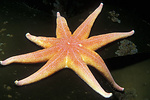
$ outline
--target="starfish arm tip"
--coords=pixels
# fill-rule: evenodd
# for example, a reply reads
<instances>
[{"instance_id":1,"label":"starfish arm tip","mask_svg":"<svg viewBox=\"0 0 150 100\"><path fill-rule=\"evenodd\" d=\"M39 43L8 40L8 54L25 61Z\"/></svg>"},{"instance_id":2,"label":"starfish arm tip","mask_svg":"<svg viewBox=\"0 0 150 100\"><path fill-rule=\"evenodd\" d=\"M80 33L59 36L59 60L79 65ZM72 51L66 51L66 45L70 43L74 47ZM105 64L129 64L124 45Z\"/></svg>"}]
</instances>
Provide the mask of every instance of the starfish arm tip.
<instances>
[{"instance_id":1,"label":"starfish arm tip","mask_svg":"<svg viewBox=\"0 0 150 100\"><path fill-rule=\"evenodd\" d=\"M26 33L25 37L26 35L26 37L30 35L30 33Z\"/></svg>"},{"instance_id":2,"label":"starfish arm tip","mask_svg":"<svg viewBox=\"0 0 150 100\"><path fill-rule=\"evenodd\" d=\"M135 32L135 30L130 31L134 34Z\"/></svg>"},{"instance_id":3,"label":"starfish arm tip","mask_svg":"<svg viewBox=\"0 0 150 100\"><path fill-rule=\"evenodd\" d=\"M57 17L61 16L60 15L59 11L58 13L57 11Z\"/></svg>"},{"instance_id":4,"label":"starfish arm tip","mask_svg":"<svg viewBox=\"0 0 150 100\"><path fill-rule=\"evenodd\" d=\"M3 65L1 60L0 63L2 65Z\"/></svg>"},{"instance_id":5,"label":"starfish arm tip","mask_svg":"<svg viewBox=\"0 0 150 100\"><path fill-rule=\"evenodd\" d=\"M113 94L112 93L109 93L103 97L107 98L110 98Z\"/></svg>"},{"instance_id":6,"label":"starfish arm tip","mask_svg":"<svg viewBox=\"0 0 150 100\"><path fill-rule=\"evenodd\" d=\"M13 82L16 84L14 85L21 86L19 81L17 80Z\"/></svg>"},{"instance_id":7,"label":"starfish arm tip","mask_svg":"<svg viewBox=\"0 0 150 100\"><path fill-rule=\"evenodd\" d=\"M122 92L123 91L126 89L122 88Z\"/></svg>"},{"instance_id":8,"label":"starfish arm tip","mask_svg":"<svg viewBox=\"0 0 150 100\"><path fill-rule=\"evenodd\" d=\"M133 30L129 32L132 36L135 32L135 30Z\"/></svg>"},{"instance_id":9,"label":"starfish arm tip","mask_svg":"<svg viewBox=\"0 0 150 100\"><path fill-rule=\"evenodd\" d=\"M14 81L15 84L17 85L18 84L18 80Z\"/></svg>"},{"instance_id":10,"label":"starfish arm tip","mask_svg":"<svg viewBox=\"0 0 150 100\"><path fill-rule=\"evenodd\" d=\"M101 1L100 5L103 6L104 5Z\"/></svg>"},{"instance_id":11,"label":"starfish arm tip","mask_svg":"<svg viewBox=\"0 0 150 100\"><path fill-rule=\"evenodd\" d=\"M0 61L0 65L7 65L7 63L3 61Z\"/></svg>"},{"instance_id":12,"label":"starfish arm tip","mask_svg":"<svg viewBox=\"0 0 150 100\"><path fill-rule=\"evenodd\" d=\"M119 91L123 91L126 90L122 87L120 87Z\"/></svg>"}]
</instances>

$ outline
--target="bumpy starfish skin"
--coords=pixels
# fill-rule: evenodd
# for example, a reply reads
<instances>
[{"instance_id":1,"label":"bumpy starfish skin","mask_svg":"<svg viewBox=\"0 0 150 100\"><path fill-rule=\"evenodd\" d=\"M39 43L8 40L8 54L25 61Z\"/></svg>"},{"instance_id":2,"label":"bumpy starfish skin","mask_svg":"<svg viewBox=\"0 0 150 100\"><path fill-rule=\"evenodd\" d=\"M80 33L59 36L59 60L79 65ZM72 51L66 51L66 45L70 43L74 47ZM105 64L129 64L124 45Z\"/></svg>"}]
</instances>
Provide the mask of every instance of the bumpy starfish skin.
<instances>
[{"instance_id":1,"label":"bumpy starfish skin","mask_svg":"<svg viewBox=\"0 0 150 100\"><path fill-rule=\"evenodd\" d=\"M38 45L44 48L44 49L34 52L16 56L11 57L3 61L1 61L1 65L7 65L13 63L36 63L43 62L47 61L47 62L43 67L33 74L28 77L18 81L16 79L15 84L19 86L26 85L31 83L36 82L51 75L56 72L64 68L69 68L71 69L77 74L93 89L98 93L102 95L103 97L108 98L112 95L112 93L108 93L104 91L95 78L91 72L86 64L88 64L92 66L101 72L106 79L111 83L114 88L120 91L122 91L125 89L116 84L116 83L112 77L107 67L102 59L94 50L95 50L105 45L118 39L123 38L130 36L134 34L134 30L133 30L129 32L118 32L106 34L95 36L88 38L92 26L96 18L101 11L103 4L101 3L99 7L77 28L73 34L70 31L66 21L64 17L61 16L59 12L57 12L57 25L56 34L57 38L51 37L42 37L40 36L38 37L31 35L28 32L26 35L27 38Z\"/></svg>"}]
</instances>

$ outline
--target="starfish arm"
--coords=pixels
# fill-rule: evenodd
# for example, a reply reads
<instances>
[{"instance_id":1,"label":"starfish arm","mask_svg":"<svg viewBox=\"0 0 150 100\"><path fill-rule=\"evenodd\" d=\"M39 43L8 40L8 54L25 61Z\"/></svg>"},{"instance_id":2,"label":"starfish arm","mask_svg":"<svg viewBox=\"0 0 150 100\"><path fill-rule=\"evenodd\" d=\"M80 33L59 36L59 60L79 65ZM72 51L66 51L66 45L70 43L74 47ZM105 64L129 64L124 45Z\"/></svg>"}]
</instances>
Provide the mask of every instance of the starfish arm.
<instances>
[{"instance_id":1,"label":"starfish arm","mask_svg":"<svg viewBox=\"0 0 150 100\"><path fill-rule=\"evenodd\" d=\"M111 75L111 74L108 69L103 60L97 53L91 50L83 48L78 48L81 54L82 58L84 61L86 63L92 66L102 73L103 76L111 83L114 88L120 91L123 91L125 89L121 87L117 84L116 83Z\"/></svg>"},{"instance_id":2,"label":"starfish arm","mask_svg":"<svg viewBox=\"0 0 150 100\"><path fill-rule=\"evenodd\" d=\"M81 40L84 39L88 38L89 35L94 22L98 15L101 11L103 6L103 3L101 3L99 7L91 14L90 14L86 20L77 28L73 34L74 36Z\"/></svg>"},{"instance_id":3,"label":"starfish arm","mask_svg":"<svg viewBox=\"0 0 150 100\"><path fill-rule=\"evenodd\" d=\"M129 32L118 32L105 34L91 37L89 39L83 40L81 44L87 48L90 49L95 50L103 46L116 40L130 36L134 34L134 30L133 30Z\"/></svg>"},{"instance_id":4,"label":"starfish arm","mask_svg":"<svg viewBox=\"0 0 150 100\"><path fill-rule=\"evenodd\" d=\"M48 48L46 49L40 50L33 52L29 53L16 56L12 56L12 57L5 59L7 60L1 61L0 60L0 64L3 65L7 65L13 63L35 63L47 61L49 59L55 54L58 52L58 47L50 47L52 48Z\"/></svg>"},{"instance_id":5,"label":"starfish arm","mask_svg":"<svg viewBox=\"0 0 150 100\"><path fill-rule=\"evenodd\" d=\"M82 79L94 90L101 95L106 98L110 98L108 97L112 96L112 93L108 93L103 90L103 89L99 84L91 72L87 66L83 61L80 56L78 52L74 50L73 49L71 53L73 54L69 54L69 55L68 59L69 57L68 63L69 61L68 67L70 68Z\"/></svg>"},{"instance_id":6,"label":"starfish arm","mask_svg":"<svg viewBox=\"0 0 150 100\"><path fill-rule=\"evenodd\" d=\"M44 48L47 48L53 46L57 41L57 39L52 37L51 38L38 36L39 37L35 36L34 36L29 33L27 33L26 36L29 40Z\"/></svg>"},{"instance_id":7,"label":"starfish arm","mask_svg":"<svg viewBox=\"0 0 150 100\"><path fill-rule=\"evenodd\" d=\"M43 67L36 72L26 78L23 79L18 81L17 79L15 82L15 83L18 87L19 86L30 84L38 81L47 77L60 70L64 68L65 68L65 56L66 58L65 52L64 52L60 50L60 51L51 58Z\"/></svg>"},{"instance_id":8,"label":"starfish arm","mask_svg":"<svg viewBox=\"0 0 150 100\"><path fill-rule=\"evenodd\" d=\"M57 38L66 37L71 36L71 33L69 28L67 24L67 22L64 17L61 16L59 12L57 12L57 23L56 34Z\"/></svg>"}]
</instances>

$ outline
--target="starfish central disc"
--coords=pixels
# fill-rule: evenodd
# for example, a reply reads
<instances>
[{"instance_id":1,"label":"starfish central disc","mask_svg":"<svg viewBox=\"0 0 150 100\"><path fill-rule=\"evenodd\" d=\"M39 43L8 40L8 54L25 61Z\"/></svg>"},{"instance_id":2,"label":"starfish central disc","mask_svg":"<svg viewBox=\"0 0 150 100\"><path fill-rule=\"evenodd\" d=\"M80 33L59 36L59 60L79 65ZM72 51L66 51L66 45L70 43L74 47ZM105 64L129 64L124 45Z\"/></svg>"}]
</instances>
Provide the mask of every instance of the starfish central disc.
<instances>
[{"instance_id":1,"label":"starfish central disc","mask_svg":"<svg viewBox=\"0 0 150 100\"><path fill-rule=\"evenodd\" d=\"M81 46L81 44L79 40L74 38L73 36L71 36L67 38L62 38L62 39L60 39L60 41L57 43L58 46L63 46L61 48L74 48L74 47L78 46L78 45ZM60 42L61 41L61 42ZM68 50L69 50L69 49Z\"/></svg>"}]
</instances>

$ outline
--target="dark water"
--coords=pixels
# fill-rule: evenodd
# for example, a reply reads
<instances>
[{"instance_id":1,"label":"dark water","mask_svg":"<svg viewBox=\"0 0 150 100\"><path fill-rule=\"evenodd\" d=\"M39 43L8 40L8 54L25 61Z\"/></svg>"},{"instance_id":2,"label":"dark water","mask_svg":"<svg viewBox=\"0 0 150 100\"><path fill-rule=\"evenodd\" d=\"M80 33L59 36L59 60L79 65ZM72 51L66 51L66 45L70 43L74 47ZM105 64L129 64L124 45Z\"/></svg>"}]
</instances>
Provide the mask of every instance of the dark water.
<instances>
[{"instance_id":1,"label":"dark water","mask_svg":"<svg viewBox=\"0 0 150 100\"><path fill-rule=\"evenodd\" d=\"M105 5L104 3L104 8L94 24L91 32L91 36L110 32L119 31L129 31L134 29L136 33L131 37L126 39L130 41L135 44L138 51L133 55L123 55L122 57L118 57L115 53L118 49L121 40L112 43L96 51L102 56L117 83L126 88L126 92L122 93L114 91L106 80L102 77L100 73L91 67L90 68L93 73L99 82L106 91L113 92L114 96L110 99L115 100L150 100L148 92L150 88L150 83L149 79L150 75L150 42L149 38L150 26L149 22L141 18L125 8L121 8L112 4ZM29 85L21 87L15 86L13 82L17 79L21 79L28 76L38 70L38 69L45 64L43 63L38 64L13 64L6 66L0 66L0 100L5 100L9 99L16 100L41 100L45 99L58 100L92 100L106 100L95 92L75 74L72 70L66 69L58 72L50 77L36 83ZM8 57L41 49L41 48L32 43L25 38L25 33L29 32L34 35L38 35L55 37L56 22L55 9L52 9L51 13L48 13L28 5L23 2L2 2L0 5L0 60L4 60ZM85 18L96 8L97 8L98 4L91 4L91 7L87 7L86 10L79 10L80 13L75 13L66 14L62 12L66 18L68 22L70 28L72 32L76 29ZM115 10L115 14L111 15L110 13L114 13ZM114 16L117 20L113 20ZM54 6L57 7L57 5Z\"/></svg>"},{"instance_id":2,"label":"dark water","mask_svg":"<svg viewBox=\"0 0 150 100\"><path fill-rule=\"evenodd\" d=\"M150 73L150 69L149 67L150 63L150 59L149 59L141 62L139 62L137 63L126 67L118 70L112 71L112 74L115 78L121 85L125 87L126 91L125 94L127 95L121 94L123 95L118 95L125 99L122 100L149 100L150 98L148 91L149 91L150 87L150 79L149 81Z\"/></svg>"}]
</instances>

